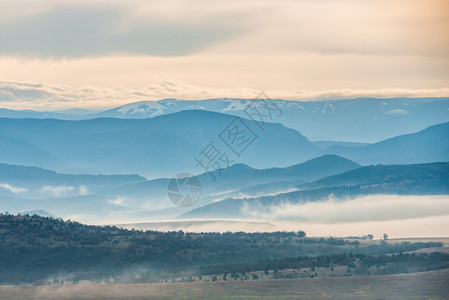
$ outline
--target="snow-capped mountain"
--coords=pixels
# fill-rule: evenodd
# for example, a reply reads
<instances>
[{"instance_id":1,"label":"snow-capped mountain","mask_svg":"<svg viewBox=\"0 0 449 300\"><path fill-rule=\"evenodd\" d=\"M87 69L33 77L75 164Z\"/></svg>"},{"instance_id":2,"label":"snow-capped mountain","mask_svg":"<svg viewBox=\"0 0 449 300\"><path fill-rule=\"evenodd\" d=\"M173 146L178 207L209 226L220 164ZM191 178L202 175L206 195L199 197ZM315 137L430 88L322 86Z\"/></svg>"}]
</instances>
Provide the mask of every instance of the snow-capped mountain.
<instances>
[{"instance_id":1,"label":"snow-capped mountain","mask_svg":"<svg viewBox=\"0 0 449 300\"><path fill-rule=\"evenodd\" d=\"M344 100L310 101L265 100L261 99L252 100L242 99L221 98L197 101L190 101L171 99L166 99L155 102L149 101L133 103L88 116L91 117L138 118L151 118L156 116L178 112L184 110L206 110L251 118L248 113L253 114L254 119L261 119L257 114L257 109L264 117L264 121L280 123L287 127L298 130L311 140L325 140L363 142L375 142L403 134L419 131L429 126L449 121L449 98L395 98L389 99L363 98Z\"/></svg>"},{"instance_id":2,"label":"snow-capped mountain","mask_svg":"<svg viewBox=\"0 0 449 300\"><path fill-rule=\"evenodd\" d=\"M192 101L172 99L165 99L158 101L143 101L128 104L115 108L96 113L84 114L72 114L68 111L64 113L0 110L0 117L17 118L49 118L74 120L100 118L105 117L127 119L146 119L187 110L204 110L251 118L259 121L262 114L264 122L280 123L285 126L299 131L311 140L365 142L372 143L396 136L419 131L429 126L449 121L449 97L442 98L393 98L389 99L363 98L340 100L312 101L298 101L226 98Z\"/></svg>"}]
</instances>

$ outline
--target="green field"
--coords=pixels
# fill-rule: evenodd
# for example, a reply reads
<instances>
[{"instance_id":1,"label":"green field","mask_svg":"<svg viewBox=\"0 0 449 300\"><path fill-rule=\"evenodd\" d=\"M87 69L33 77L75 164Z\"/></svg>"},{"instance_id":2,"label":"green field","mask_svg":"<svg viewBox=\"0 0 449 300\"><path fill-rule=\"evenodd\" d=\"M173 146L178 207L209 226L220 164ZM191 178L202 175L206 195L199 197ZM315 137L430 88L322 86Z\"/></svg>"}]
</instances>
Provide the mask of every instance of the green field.
<instances>
[{"instance_id":1,"label":"green field","mask_svg":"<svg viewBox=\"0 0 449 300\"><path fill-rule=\"evenodd\" d=\"M192 283L140 284L109 284L93 284L62 286L17 287L9 286L0 286L0 299L153 299L273 299L290 299L294 298L307 299L449 299L449 270L442 270L419 273L395 275L373 276L294 279L286 279L262 281L210 282Z\"/></svg>"}]
</instances>

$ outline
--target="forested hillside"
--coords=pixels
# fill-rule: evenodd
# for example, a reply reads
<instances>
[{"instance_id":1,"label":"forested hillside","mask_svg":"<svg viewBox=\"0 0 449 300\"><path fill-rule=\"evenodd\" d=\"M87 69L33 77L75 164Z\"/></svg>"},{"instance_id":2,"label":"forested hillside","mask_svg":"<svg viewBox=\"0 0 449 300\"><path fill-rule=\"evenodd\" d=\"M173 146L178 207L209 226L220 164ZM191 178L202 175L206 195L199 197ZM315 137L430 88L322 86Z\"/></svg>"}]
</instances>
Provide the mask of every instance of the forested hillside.
<instances>
[{"instance_id":1,"label":"forested hillside","mask_svg":"<svg viewBox=\"0 0 449 300\"><path fill-rule=\"evenodd\" d=\"M395 253L442 245L438 243L414 243L390 244L383 241L364 244L357 240L348 240L332 238L307 238L303 232L243 233L198 233L145 231L126 230L109 226L88 226L75 222L35 216L17 216L0 213L0 284L45 283L50 279L76 282L80 280L109 280L109 278L122 282L156 281L183 276L198 276L210 269L219 270L222 264L244 263L248 266L259 261L304 256L331 255L342 253L360 253L372 255Z\"/></svg>"}]
</instances>

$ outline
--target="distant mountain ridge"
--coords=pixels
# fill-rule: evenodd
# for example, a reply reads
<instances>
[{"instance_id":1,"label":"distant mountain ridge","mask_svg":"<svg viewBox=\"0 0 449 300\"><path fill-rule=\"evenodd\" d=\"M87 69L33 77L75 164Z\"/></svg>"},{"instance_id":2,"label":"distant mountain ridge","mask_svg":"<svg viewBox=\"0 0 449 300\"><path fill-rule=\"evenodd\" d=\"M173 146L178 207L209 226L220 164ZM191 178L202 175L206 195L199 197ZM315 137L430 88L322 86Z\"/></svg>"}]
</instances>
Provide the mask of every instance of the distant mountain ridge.
<instances>
[{"instance_id":1,"label":"distant mountain ridge","mask_svg":"<svg viewBox=\"0 0 449 300\"><path fill-rule=\"evenodd\" d=\"M338 199L351 198L362 195L385 194L414 195L449 195L449 162L439 163L408 165L392 165L386 166L382 165L362 167L336 175L330 176L308 184L302 184L297 187L301 190L268 196L245 198L231 198L194 209L179 216L178 219L211 219L218 218L243 219L247 217L243 212L244 207L255 205L265 208L287 203L304 203L312 201L322 201L332 197Z\"/></svg>"},{"instance_id":2,"label":"distant mountain ridge","mask_svg":"<svg viewBox=\"0 0 449 300\"><path fill-rule=\"evenodd\" d=\"M208 173L201 174L197 176L202 185L202 197L198 205L203 205L222 198L239 195L245 193L248 195L259 194L251 192L256 186L272 184L271 188L264 187L265 192L274 193L278 193L297 186L306 182L310 182L317 179L355 169L361 166L347 159L333 155L326 155L292 166L284 168L255 169L243 164L236 164L226 169L214 171L212 174ZM132 183L112 188L103 192L103 195L120 197L127 200L127 204L133 207L139 207L148 203L152 203L156 206L157 202L165 202L170 204L167 198L167 188L170 178L162 178L140 182ZM261 188L257 188L260 193Z\"/></svg>"},{"instance_id":3,"label":"distant mountain ridge","mask_svg":"<svg viewBox=\"0 0 449 300\"><path fill-rule=\"evenodd\" d=\"M47 111L24 110L14 110L10 109L0 108L0 117L3 118L32 118L43 119L47 118L62 119L78 119L74 115L62 113Z\"/></svg>"},{"instance_id":4,"label":"distant mountain ridge","mask_svg":"<svg viewBox=\"0 0 449 300\"><path fill-rule=\"evenodd\" d=\"M444 161L449 161L449 131L449 122L432 126L416 133L399 136L380 142L358 147L352 144L348 147L337 145L322 150L300 133L276 123L257 123L247 119L239 119L246 127L241 127L250 135L244 139L252 145L244 148L240 157L222 135L227 132L229 138L237 117L206 111L198 110L181 112L149 119L117 119L109 118L75 121L48 119L0 119L0 162L42 167L64 173L95 174L140 174L149 178L172 177L181 171L197 174L210 170L199 159L206 147L220 153L221 163L217 161L214 169L224 168L235 163L243 163L255 168L286 167L323 155L332 154L344 157L362 165L377 164L411 164ZM264 130L257 125L263 124Z\"/></svg>"},{"instance_id":5,"label":"distant mountain ridge","mask_svg":"<svg viewBox=\"0 0 449 300\"><path fill-rule=\"evenodd\" d=\"M351 148L356 147L360 147L369 145L369 143L361 143L351 142L331 141L313 141L311 142L323 149L325 149L336 146L350 147Z\"/></svg>"},{"instance_id":6,"label":"distant mountain ridge","mask_svg":"<svg viewBox=\"0 0 449 300\"><path fill-rule=\"evenodd\" d=\"M124 175L120 176L112 175L105 176L60 174L39 168L0 164L0 206L10 211L20 211L41 209L51 211L60 216L64 216L76 211L85 214L97 214L101 215L113 212L127 212L136 215L152 210L171 209L168 215L175 216L192 208L179 209L167 198L168 178L150 180L134 175ZM304 163L285 168L255 169L242 164L237 164L223 170L214 171L217 180L213 182L209 173L197 175L202 185L202 197L198 205L205 205L225 197L241 195L243 188L250 189L256 185L272 185L270 192L278 193L284 191L283 183L292 184L294 187L321 177L338 174L361 166L349 160L333 155L328 155L313 159ZM77 189L81 186L85 186L84 194ZM248 190L247 195L258 195Z\"/></svg>"},{"instance_id":7,"label":"distant mountain ridge","mask_svg":"<svg viewBox=\"0 0 449 300\"><path fill-rule=\"evenodd\" d=\"M211 219L216 218L243 219L247 217L241 214L242 206L255 204L267 207L281 203L302 203L327 199L331 196L335 198L348 198L373 194L428 195L449 194L449 163L438 163L407 165L381 165L361 167L353 162L337 156L330 155L314 159L298 165L285 168L254 169L239 163L223 171L215 183L211 181L209 174L198 175L202 183L203 197L195 206L184 208L177 207L168 200L167 195L168 177L149 181L135 175L123 176L64 175L45 170L20 166L0 165L0 205L3 210L14 211L46 210L63 217L78 215L99 219L111 217L115 218L132 219L137 221L169 219L177 216L181 219ZM45 192L58 192L62 188L78 185L85 184L87 194L79 193L78 189L71 190L67 193L49 195L45 198L35 192L36 188L42 194L42 187L50 186ZM11 168L17 170L16 177L8 175ZM43 178L39 183L32 182L35 177ZM325 177L314 181L320 174ZM21 176L24 182L19 182Z\"/></svg>"},{"instance_id":8,"label":"distant mountain ridge","mask_svg":"<svg viewBox=\"0 0 449 300\"><path fill-rule=\"evenodd\" d=\"M48 170L42 168L7 164L0 163L0 181L7 180L11 183L18 184L26 182L29 183L59 183L63 182L67 183L71 183L89 182L90 184L105 183L117 184L129 181L142 181L147 179L143 177L135 174L131 175L91 175L79 174L81 175L73 174L61 174L54 171Z\"/></svg>"},{"instance_id":9,"label":"distant mountain ridge","mask_svg":"<svg viewBox=\"0 0 449 300\"><path fill-rule=\"evenodd\" d=\"M62 173L77 169L76 173L99 174L140 174L149 178L172 177L180 172L201 173L206 170L194 160L207 147L215 147L220 154L221 164L217 168L222 168L238 162L261 168L292 165L314 157L320 150L299 132L274 123L265 123L262 131L258 123L245 119L236 120L235 116L201 110L199 111L184 111L149 119L119 119L107 118L77 121L46 119L0 119L0 134L32 145L49 153L54 157L53 161L34 160L34 164L28 163L28 156L22 158L17 151L12 157L9 148L0 148L0 162L22 164L52 169ZM238 154L234 153L237 137L239 145L243 145ZM235 128L239 129L240 136L228 135Z\"/></svg>"},{"instance_id":10,"label":"distant mountain ridge","mask_svg":"<svg viewBox=\"0 0 449 300\"><path fill-rule=\"evenodd\" d=\"M57 168L60 166L65 166L64 163L55 156L39 147L29 143L16 139L12 137L7 137L1 134L0 130L0 162L7 162L12 164L25 165L33 165L37 162L46 167L50 169Z\"/></svg>"},{"instance_id":11,"label":"distant mountain ridge","mask_svg":"<svg viewBox=\"0 0 449 300\"><path fill-rule=\"evenodd\" d=\"M52 171L40 168L6 164L0 163L0 196L3 195L34 199L38 199L52 197L63 197L96 193L100 190L125 184L145 181L146 178L136 175L84 175L62 174Z\"/></svg>"},{"instance_id":12,"label":"distant mountain ridge","mask_svg":"<svg viewBox=\"0 0 449 300\"><path fill-rule=\"evenodd\" d=\"M449 161L449 122L431 126L419 132L395 137L376 143L360 147L355 147L333 146L323 151L323 153L338 155L349 158L363 165L372 164L410 164Z\"/></svg>"},{"instance_id":13,"label":"distant mountain ridge","mask_svg":"<svg viewBox=\"0 0 449 300\"><path fill-rule=\"evenodd\" d=\"M26 211L21 213L23 215L35 216L46 217L53 218L57 218L57 217L43 210L34 210L30 211Z\"/></svg>"},{"instance_id":14,"label":"distant mountain ridge","mask_svg":"<svg viewBox=\"0 0 449 300\"><path fill-rule=\"evenodd\" d=\"M297 130L312 140L330 140L356 142L375 142L396 136L421 130L432 125L449 121L449 97L436 98L363 98L336 100L313 101L273 100L274 104L282 110L282 115L273 115L273 121ZM78 111L50 112L16 111L0 109L0 117L21 118L51 118L73 120L89 119L106 117L132 119L152 118L185 110L205 110L233 115L248 118L244 110L254 100L248 99L221 98L195 101L168 99L156 101L145 101L132 103L100 112L79 114ZM262 105L262 100L255 100L256 105Z\"/></svg>"},{"instance_id":15,"label":"distant mountain ridge","mask_svg":"<svg viewBox=\"0 0 449 300\"><path fill-rule=\"evenodd\" d=\"M449 194L449 162L442 162L440 163L412 164L413 165L375 165L367 166L347 171L340 174L329 176L300 186L301 189L309 189L324 188L340 186L359 186L365 188L378 188L391 189L392 192L404 194Z\"/></svg>"}]
</instances>

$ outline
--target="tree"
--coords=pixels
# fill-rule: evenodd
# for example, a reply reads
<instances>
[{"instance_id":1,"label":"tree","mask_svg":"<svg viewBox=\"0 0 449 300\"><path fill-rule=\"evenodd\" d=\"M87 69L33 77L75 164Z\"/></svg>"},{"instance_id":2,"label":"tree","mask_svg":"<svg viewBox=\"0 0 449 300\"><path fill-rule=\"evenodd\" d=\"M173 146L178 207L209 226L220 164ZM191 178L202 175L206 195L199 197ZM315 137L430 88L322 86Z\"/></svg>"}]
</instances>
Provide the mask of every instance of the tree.
<instances>
[{"instance_id":1,"label":"tree","mask_svg":"<svg viewBox=\"0 0 449 300\"><path fill-rule=\"evenodd\" d=\"M303 231L298 231L297 234L298 237L305 237L306 235L307 234Z\"/></svg>"},{"instance_id":2,"label":"tree","mask_svg":"<svg viewBox=\"0 0 449 300\"><path fill-rule=\"evenodd\" d=\"M388 240L389 238L387 233L383 233L383 240Z\"/></svg>"},{"instance_id":3,"label":"tree","mask_svg":"<svg viewBox=\"0 0 449 300\"><path fill-rule=\"evenodd\" d=\"M368 234L367 237L369 240L373 240L374 238L375 237L371 234Z\"/></svg>"}]
</instances>

